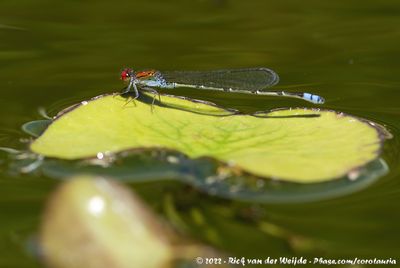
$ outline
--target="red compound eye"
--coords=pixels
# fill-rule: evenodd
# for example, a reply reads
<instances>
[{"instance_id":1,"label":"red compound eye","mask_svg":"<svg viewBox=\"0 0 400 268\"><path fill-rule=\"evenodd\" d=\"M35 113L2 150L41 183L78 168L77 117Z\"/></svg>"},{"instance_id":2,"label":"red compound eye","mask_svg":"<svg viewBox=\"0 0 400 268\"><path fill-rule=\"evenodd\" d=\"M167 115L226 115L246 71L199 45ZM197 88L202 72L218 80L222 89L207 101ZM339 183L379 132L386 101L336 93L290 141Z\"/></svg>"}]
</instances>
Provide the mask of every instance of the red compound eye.
<instances>
[{"instance_id":1,"label":"red compound eye","mask_svg":"<svg viewBox=\"0 0 400 268\"><path fill-rule=\"evenodd\" d=\"M132 71L131 69L127 68L128 69L124 69L121 73L121 80L126 80L131 77Z\"/></svg>"}]
</instances>

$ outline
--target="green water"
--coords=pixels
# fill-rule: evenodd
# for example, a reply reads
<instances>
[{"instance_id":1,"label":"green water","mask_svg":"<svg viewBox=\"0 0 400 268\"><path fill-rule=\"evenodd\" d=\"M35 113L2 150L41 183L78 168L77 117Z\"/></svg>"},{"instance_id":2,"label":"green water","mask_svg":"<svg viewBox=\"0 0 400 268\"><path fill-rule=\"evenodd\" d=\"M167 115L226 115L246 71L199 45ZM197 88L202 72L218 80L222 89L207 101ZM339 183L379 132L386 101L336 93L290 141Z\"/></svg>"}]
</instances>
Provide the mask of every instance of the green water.
<instances>
[{"instance_id":1,"label":"green water","mask_svg":"<svg viewBox=\"0 0 400 268\"><path fill-rule=\"evenodd\" d=\"M281 81L277 88L300 91L304 90L323 96L326 100L324 108L337 110L370 119L387 126L395 137L386 143L383 157L389 165L390 173L365 190L342 198L305 204L277 205L253 205L206 197L193 192L188 196L175 198L173 203L188 226L190 236L215 246L237 257L300 256L343 258L399 258L400 194L399 144L400 124L400 45L400 4L396 1L230 1L226 0L170 1L44 1L17 1L3 0L0 4L0 146L23 148L19 137L26 137L19 129L23 123L40 118L37 107L44 107L52 115L62 108L79 101L104 93L119 91L123 86L119 78L120 69L129 66L137 69L152 68L166 70L201 70L242 67L268 67L280 74ZM39 264L28 253L29 241L34 238L45 199L59 181L35 176L15 176L2 172L0 178L0 267L34 267ZM261 97L188 90L179 90L176 94L209 100L221 105L249 112L280 107L313 106L300 100ZM160 196L167 191L174 197L187 192L185 186L174 183L153 183L134 187L159 213L170 217L168 207ZM260 219L312 242L310 248L298 248L272 231L263 231L257 227ZM205 223L199 225L194 219L197 211L205 216Z\"/></svg>"}]
</instances>

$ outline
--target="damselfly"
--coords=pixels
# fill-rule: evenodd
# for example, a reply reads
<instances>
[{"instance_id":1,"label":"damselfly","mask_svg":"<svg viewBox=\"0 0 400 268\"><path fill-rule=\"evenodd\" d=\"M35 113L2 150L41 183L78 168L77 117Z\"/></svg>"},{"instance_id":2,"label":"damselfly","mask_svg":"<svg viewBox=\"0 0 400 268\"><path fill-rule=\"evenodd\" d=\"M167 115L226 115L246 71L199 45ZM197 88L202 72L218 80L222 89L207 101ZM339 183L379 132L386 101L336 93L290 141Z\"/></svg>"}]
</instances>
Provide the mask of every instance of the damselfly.
<instances>
[{"instance_id":1,"label":"damselfly","mask_svg":"<svg viewBox=\"0 0 400 268\"><path fill-rule=\"evenodd\" d=\"M157 89L191 88L209 90L260 95L288 97L302 99L317 104L324 104L324 98L314 94L302 92L270 91L264 90L275 85L279 82L279 76L273 70L266 68L226 69L228 70L200 71L178 71L160 72L156 70L148 70L136 72L129 68L121 71L121 79L129 83L124 93L133 91L135 100L139 95L139 90L149 91L158 94Z\"/></svg>"}]
</instances>

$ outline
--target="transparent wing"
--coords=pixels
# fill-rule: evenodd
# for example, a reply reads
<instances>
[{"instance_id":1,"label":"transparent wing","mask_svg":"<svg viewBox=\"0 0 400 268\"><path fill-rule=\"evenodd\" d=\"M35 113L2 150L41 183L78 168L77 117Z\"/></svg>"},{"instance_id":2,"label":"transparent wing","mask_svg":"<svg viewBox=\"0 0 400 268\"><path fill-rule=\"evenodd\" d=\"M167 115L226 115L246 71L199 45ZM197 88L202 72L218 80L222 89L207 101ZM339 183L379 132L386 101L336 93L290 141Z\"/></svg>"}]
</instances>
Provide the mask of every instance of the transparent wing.
<instances>
[{"instance_id":1,"label":"transparent wing","mask_svg":"<svg viewBox=\"0 0 400 268\"><path fill-rule=\"evenodd\" d=\"M225 89L240 90L245 90L249 91L260 90L273 86L279 82L279 76L273 70L266 68L247 68L245 69L232 69L208 71L172 71L162 72L163 77L167 83L175 83L183 85L188 85L209 87Z\"/></svg>"}]
</instances>

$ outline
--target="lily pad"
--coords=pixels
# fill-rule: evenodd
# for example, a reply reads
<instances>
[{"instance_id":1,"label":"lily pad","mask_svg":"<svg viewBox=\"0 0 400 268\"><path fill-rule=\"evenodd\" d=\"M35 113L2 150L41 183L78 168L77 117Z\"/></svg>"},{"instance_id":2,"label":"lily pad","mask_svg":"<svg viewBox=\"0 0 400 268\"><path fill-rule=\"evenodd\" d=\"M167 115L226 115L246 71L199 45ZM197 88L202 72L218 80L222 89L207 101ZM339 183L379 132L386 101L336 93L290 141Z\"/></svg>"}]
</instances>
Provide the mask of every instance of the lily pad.
<instances>
[{"instance_id":1,"label":"lily pad","mask_svg":"<svg viewBox=\"0 0 400 268\"><path fill-rule=\"evenodd\" d=\"M259 177L277 179L299 183L316 183L342 177L378 158L384 138L380 128L366 120L333 111L301 108L291 109L283 109L251 115L238 114L234 111L223 109L212 104L193 101L166 95L160 95L161 103L157 100L152 107L153 97L142 94L140 100L128 102L126 98L112 95L101 96L60 114L41 136L31 144L31 151L45 156L71 160L103 155L133 148L164 148L179 151L191 158L211 157Z\"/></svg>"}]
</instances>

